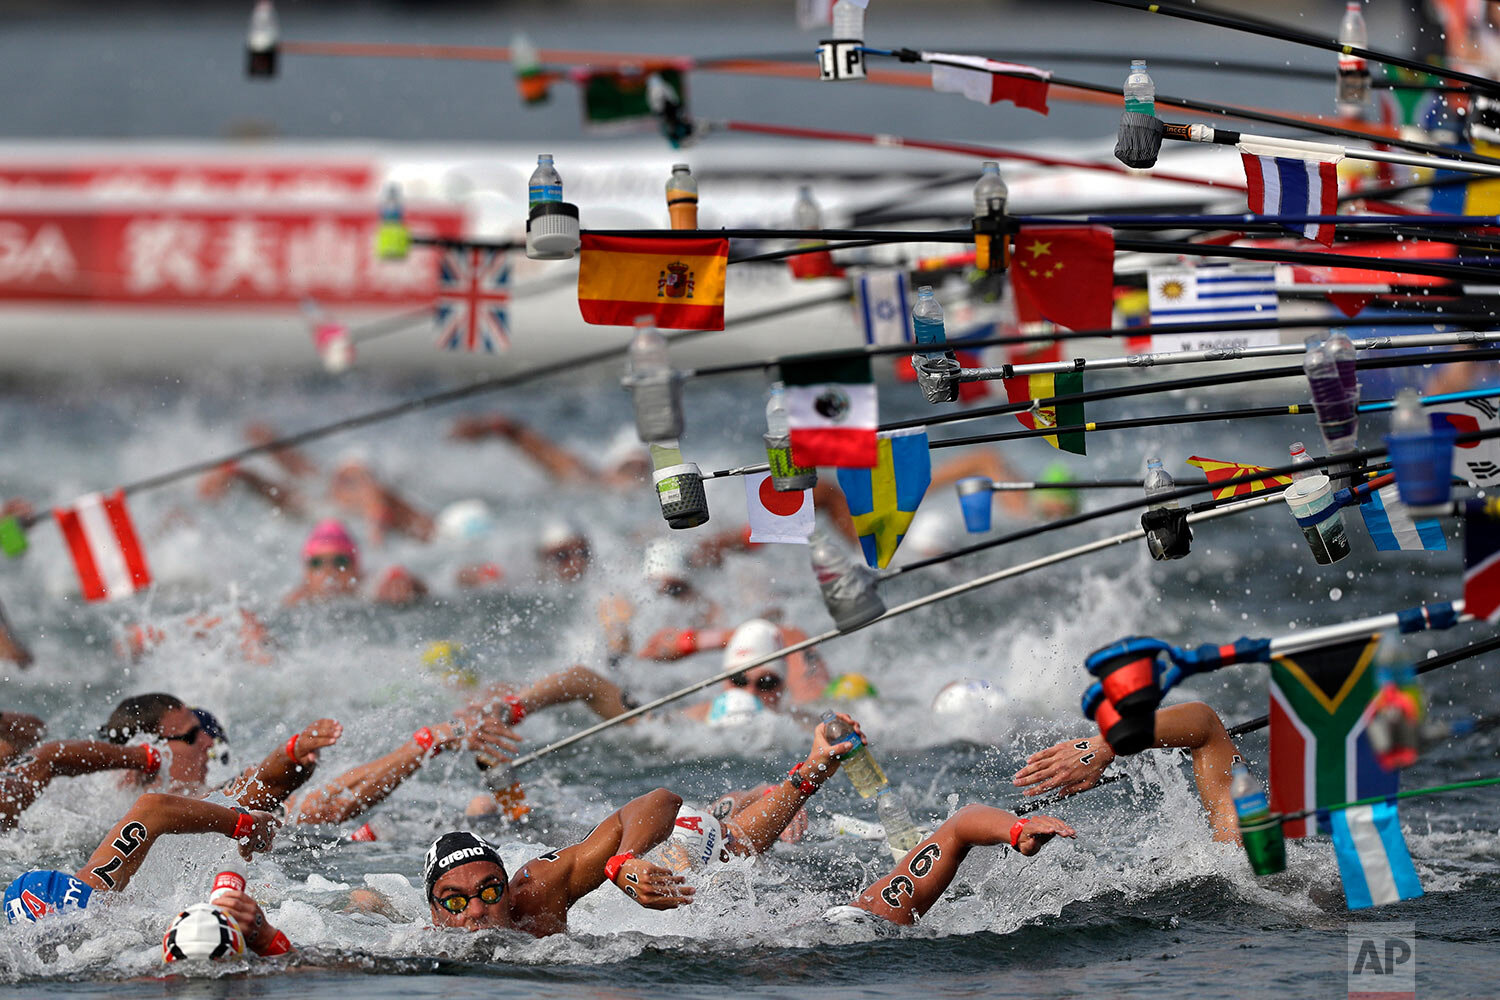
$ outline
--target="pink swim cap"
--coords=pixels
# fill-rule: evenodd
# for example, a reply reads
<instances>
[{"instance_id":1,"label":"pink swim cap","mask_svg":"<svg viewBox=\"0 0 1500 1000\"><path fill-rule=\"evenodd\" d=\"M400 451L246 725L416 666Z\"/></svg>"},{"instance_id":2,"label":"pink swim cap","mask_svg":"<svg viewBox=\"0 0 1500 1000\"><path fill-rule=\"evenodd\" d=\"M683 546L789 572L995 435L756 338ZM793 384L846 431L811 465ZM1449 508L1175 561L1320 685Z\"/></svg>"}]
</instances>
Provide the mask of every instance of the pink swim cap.
<instances>
[{"instance_id":1,"label":"pink swim cap","mask_svg":"<svg viewBox=\"0 0 1500 1000\"><path fill-rule=\"evenodd\" d=\"M342 522L336 519L325 519L317 524L307 538L302 551L303 560L316 555L333 554L347 555L351 560L357 560L358 556L356 545Z\"/></svg>"}]
</instances>

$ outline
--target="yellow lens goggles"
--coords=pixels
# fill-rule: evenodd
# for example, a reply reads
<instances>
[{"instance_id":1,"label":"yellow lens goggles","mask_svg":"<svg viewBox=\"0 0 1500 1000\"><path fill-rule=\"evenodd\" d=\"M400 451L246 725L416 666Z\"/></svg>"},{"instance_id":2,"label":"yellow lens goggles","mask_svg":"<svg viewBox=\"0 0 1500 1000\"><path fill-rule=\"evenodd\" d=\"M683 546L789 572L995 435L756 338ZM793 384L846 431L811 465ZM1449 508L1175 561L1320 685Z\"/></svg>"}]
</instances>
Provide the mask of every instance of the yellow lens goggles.
<instances>
[{"instance_id":1,"label":"yellow lens goggles","mask_svg":"<svg viewBox=\"0 0 1500 1000\"><path fill-rule=\"evenodd\" d=\"M451 913L458 914L466 910L473 896L461 894L453 894L439 900L440 905ZM491 885L483 888L477 893L477 897L484 905L491 905L498 902L505 889L505 885Z\"/></svg>"}]
</instances>

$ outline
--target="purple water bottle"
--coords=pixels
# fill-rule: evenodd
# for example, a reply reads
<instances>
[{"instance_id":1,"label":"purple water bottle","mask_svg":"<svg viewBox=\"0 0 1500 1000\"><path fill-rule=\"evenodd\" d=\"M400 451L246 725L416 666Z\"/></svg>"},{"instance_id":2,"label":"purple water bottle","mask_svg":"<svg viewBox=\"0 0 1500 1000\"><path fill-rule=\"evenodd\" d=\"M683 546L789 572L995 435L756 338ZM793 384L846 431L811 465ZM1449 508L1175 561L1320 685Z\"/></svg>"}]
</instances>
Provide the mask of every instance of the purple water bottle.
<instances>
[{"instance_id":1,"label":"purple water bottle","mask_svg":"<svg viewBox=\"0 0 1500 1000\"><path fill-rule=\"evenodd\" d=\"M1335 350L1331 348L1328 341L1314 335L1306 339L1307 352L1304 361L1304 370L1307 376L1319 426L1331 455L1348 454L1356 448L1357 427L1355 395L1357 388L1350 390L1342 379Z\"/></svg>"}]
</instances>

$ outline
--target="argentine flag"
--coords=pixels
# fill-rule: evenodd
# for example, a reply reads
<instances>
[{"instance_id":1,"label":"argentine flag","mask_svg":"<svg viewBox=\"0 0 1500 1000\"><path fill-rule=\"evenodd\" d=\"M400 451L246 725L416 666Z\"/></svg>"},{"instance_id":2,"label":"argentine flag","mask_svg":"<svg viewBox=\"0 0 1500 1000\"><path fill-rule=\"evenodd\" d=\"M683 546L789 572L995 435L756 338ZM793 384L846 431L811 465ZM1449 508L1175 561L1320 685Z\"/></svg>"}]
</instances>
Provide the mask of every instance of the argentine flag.
<instances>
[{"instance_id":1,"label":"argentine flag","mask_svg":"<svg viewBox=\"0 0 1500 1000\"><path fill-rule=\"evenodd\" d=\"M1372 541L1378 551L1412 550L1417 551L1446 551L1447 545L1440 522L1436 519L1415 520L1400 499L1397 485L1393 483L1377 491L1372 490L1359 508Z\"/></svg>"},{"instance_id":2,"label":"argentine flag","mask_svg":"<svg viewBox=\"0 0 1500 1000\"><path fill-rule=\"evenodd\" d=\"M1423 889L1410 857L1399 823L1396 806L1389 801L1332 812L1331 819L1335 852L1349 910L1356 910L1423 896Z\"/></svg>"}]
</instances>

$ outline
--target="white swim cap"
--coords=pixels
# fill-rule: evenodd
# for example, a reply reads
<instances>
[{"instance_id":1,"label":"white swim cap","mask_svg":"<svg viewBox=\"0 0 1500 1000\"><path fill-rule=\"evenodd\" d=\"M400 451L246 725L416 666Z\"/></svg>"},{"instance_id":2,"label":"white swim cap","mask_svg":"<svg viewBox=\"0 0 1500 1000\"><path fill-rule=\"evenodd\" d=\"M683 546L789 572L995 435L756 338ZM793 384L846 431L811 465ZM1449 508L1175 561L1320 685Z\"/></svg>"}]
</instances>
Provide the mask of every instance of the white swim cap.
<instances>
[{"instance_id":1,"label":"white swim cap","mask_svg":"<svg viewBox=\"0 0 1500 1000\"><path fill-rule=\"evenodd\" d=\"M901 551L915 558L925 558L943 553L959 546L963 535L962 521L949 517L946 510L921 510L913 520L902 540Z\"/></svg>"},{"instance_id":2,"label":"white swim cap","mask_svg":"<svg viewBox=\"0 0 1500 1000\"><path fill-rule=\"evenodd\" d=\"M731 670L781 649L780 631L775 625L764 619L755 618L743 623L734 630L725 649L723 660L723 670ZM780 659L766 663L766 667L785 673L785 661Z\"/></svg>"},{"instance_id":3,"label":"white swim cap","mask_svg":"<svg viewBox=\"0 0 1500 1000\"><path fill-rule=\"evenodd\" d=\"M667 539L657 539L649 543L645 550L643 561L643 572L647 579L652 581L673 580L688 582L693 574L689 558L689 550L681 543Z\"/></svg>"},{"instance_id":4,"label":"white swim cap","mask_svg":"<svg viewBox=\"0 0 1500 1000\"><path fill-rule=\"evenodd\" d=\"M707 721L708 725L718 728L738 727L749 723L759 713L765 710L759 698L747 691L736 688L725 690L716 697L711 706Z\"/></svg>"},{"instance_id":5,"label":"white swim cap","mask_svg":"<svg viewBox=\"0 0 1500 1000\"><path fill-rule=\"evenodd\" d=\"M489 535L496 528L496 522L487 504L480 499L466 499L449 504L440 511L435 522L436 532L439 538L450 541L469 541Z\"/></svg>"},{"instance_id":6,"label":"white swim cap","mask_svg":"<svg viewBox=\"0 0 1500 1000\"><path fill-rule=\"evenodd\" d=\"M192 904L173 919L163 938L162 947L163 961L167 963L184 960L224 960L241 956L245 951L244 937L236 921L225 912L205 902Z\"/></svg>"},{"instance_id":7,"label":"white swim cap","mask_svg":"<svg viewBox=\"0 0 1500 1000\"><path fill-rule=\"evenodd\" d=\"M725 834L721 823L711 813L684 805L678 812L671 835L662 850L662 863L679 874L715 863L723 863L729 860Z\"/></svg>"},{"instance_id":8,"label":"white swim cap","mask_svg":"<svg viewBox=\"0 0 1500 1000\"><path fill-rule=\"evenodd\" d=\"M984 679L965 678L948 684L942 688L934 698L931 707L933 714L941 717L969 719L980 718L1000 713L1006 707L1007 699L1003 691L997 686Z\"/></svg>"},{"instance_id":9,"label":"white swim cap","mask_svg":"<svg viewBox=\"0 0 1500 1000\"><path fill-rule=\"evenodd\" d=\"M582 528L572 521L564 518L550 518L543 526L538 538L538 548L545 549L559 548L571 542L582 540L587 542L587 537Z\"/></svg>"}]
</instances>

